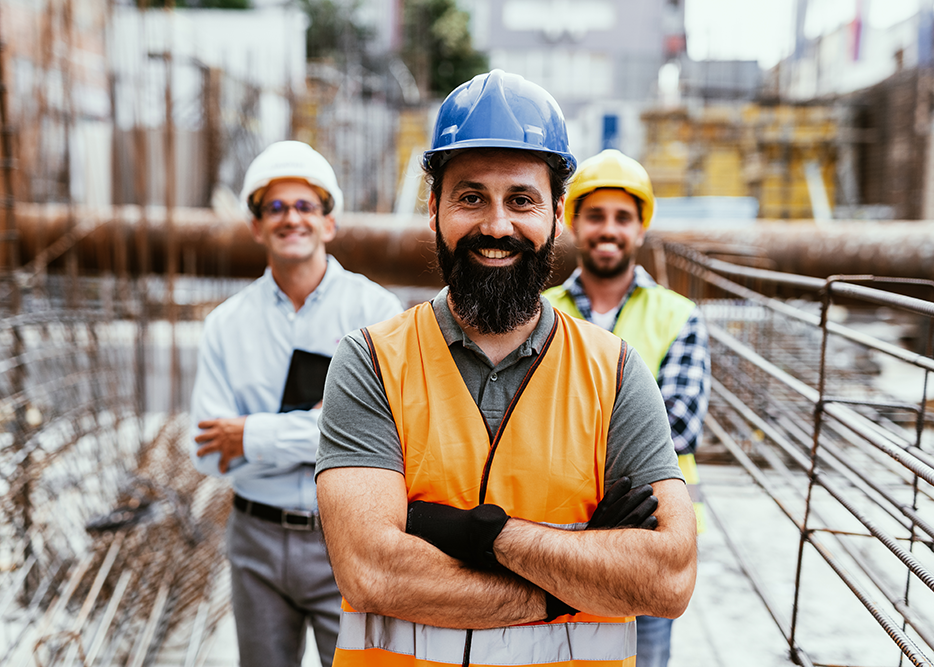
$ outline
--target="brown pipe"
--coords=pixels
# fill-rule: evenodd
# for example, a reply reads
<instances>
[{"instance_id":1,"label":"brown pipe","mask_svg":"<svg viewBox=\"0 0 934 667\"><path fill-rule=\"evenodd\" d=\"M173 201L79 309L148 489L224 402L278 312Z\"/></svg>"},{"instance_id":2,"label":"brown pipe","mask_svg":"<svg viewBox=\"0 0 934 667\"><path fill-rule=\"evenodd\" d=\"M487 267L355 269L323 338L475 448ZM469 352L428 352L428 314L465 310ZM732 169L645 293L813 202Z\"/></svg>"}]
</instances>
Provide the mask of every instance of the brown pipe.
<instances>
[{"instance_id":1,"label":"brown pipe","mask_svg":"<svg viewBox=\"0 0 934 667\"><path fill-rule=\"evenodd\" d=\"M797 274L824 277L837 274L866 274L934 279L934 222L890 222L836 221L825 224L759 221L747 227L732 229L696 229L689 231L664 231L659 224L649 231L650 236L686 244L721 259ZM137 206L92 209L74 208L75 225L70 238L55 244L69 230L69 211L66 206L18 204L16 220L20 235L20 257L24 265L33 270L46 261L54 271L62 266L59 253L73 242L83 272L137 272L141 263L137 248L148 248L150 269L158 274L166 268L166 240L164 209L150 208L145 213ZM347 269L361 273L384 285L438 286L442 282L435 266L434 235L423 216L400 219L393 215L345 214L340 222L337 237L327 248ZM263 251L253 240L243 219L232 216L221 218L211 209L178 208L172 212L181 273L201 276L254 277L261 274L266 263ZM555 282L568 275L576 263L569 233L559 237ZM137 243L143 233L148 244Z\"/></svg>"},{"instance_id":2,"label":"brown pipe","mask_svg":"<svg viewBox=\"0 0 934 667\"><path fill-rule=\"evenodd\" d=\"M420 226L411 221L390 226L385 219L393 216L365 216L366 223L361 223L361 216L346 215L341 221L336 239L328 244L328 250L348 269L362 273L381 283L401 285L440 285L440 277L433 269L433 235L426 221ZM75 226L70 238L77 251L80 266L84 272L126 272L133 276L147 263L141 261L139 248L146 248L149 256L148 265L155 274L165 272L167 244L164 209L151 208L144 211L135 206L91 210L75 208ZM256 277L262 273L266 264L264 250L253 239L244 220L239 218L221 218L209 209L177 208L173 212L175 243L179 256L176 263L183 274L216 277ZM17 209L20 232L20 255L27 271L35 270L46 263L53 271L60 267L61 238L70 227L68 207L57 205L19 205ZM138 243L140 235L145 237L145 243Z\"/></svg>"},{"instance_id":3,"label":"brown pipe","mask_svg":"<svg viewBox=\"0 0 934 667\"><path fill-rule=\"evenodd\" d=\"M805 222L758 221L748 227L729 230L698 230L676 232L656 231L658 238L683 243L709 255L735 263L755 265L788 273L825 278L832 275L848 275L867 274L925 279L934 279L934 223L926 221L895 222L837 221L820 224Z\"/></svg>"}]
</instances>

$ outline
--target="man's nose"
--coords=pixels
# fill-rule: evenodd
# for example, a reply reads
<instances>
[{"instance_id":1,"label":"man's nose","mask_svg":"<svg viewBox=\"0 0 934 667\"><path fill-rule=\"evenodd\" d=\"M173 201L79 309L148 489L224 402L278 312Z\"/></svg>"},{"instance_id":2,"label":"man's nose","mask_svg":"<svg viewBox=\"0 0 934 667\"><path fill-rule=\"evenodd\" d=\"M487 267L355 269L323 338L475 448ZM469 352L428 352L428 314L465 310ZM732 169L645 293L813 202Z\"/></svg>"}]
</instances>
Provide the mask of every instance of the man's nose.
<instances>
[{"instance_id":1,"label":"man's nose","mask_svg":"<svg viewBox=\"0 0 934 667\"><path fill-rule=\"evenodd\" d=\"M489 213L481 224L480 231L486 235L495 238L500 238L512 236L514 229L506 206L501 202L490 207Z\"/></svg>"},{"instance_id":2,"label":"man's nose","mask_svg":"<svg viewBox=\"0 0 934 667\"><path fill-rule=\"evenodd\" d=\"M605 216L600 222L598 226L598 232L601 237L609 237L616 238L617 235L615 225L613 219L609 216Z\"/></svg>"},{"instance_id":3,"label":"man's nose","mask_svg":"<svg viewBox=\"0 0 934 667\"><path fill-rule=\"evenodd\" d=\"M285 216L285 220L290 223L296 224L302 222L302 217L297 208L294 204L288 206Z\"/></svg>"}]
</instances>

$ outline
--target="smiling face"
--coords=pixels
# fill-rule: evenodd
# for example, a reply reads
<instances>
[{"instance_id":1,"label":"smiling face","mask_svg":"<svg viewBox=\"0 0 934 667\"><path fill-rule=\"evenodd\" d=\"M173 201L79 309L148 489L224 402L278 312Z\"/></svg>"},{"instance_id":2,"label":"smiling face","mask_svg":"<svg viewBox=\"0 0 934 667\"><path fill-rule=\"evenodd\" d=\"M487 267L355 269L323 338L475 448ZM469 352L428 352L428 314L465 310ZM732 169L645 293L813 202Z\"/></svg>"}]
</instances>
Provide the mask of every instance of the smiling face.
<instances>
[{"instance_id":1,"label":"smiling face","mask_svg":"<svg viewBox=\"0 0 934 667\"><path fill-rule=\"evenodd\" d=\"M563 211L563 198L555 211L552 205L549 167L544 161L525 151L475 149L467 150L451 159L444 172L439 196L432 192L429 201L432 228L435 232L439 264L447 284L454 312L464 323L484 333L505 333L531 320L539 311L539 295L552 270L554 237L562 230L556 223Z\"/></svg>"},{"instance_id":2,"label":"smiling face","mask_svg":"<svg viewBox=\"0 0 934 667\"><path fill-rule=\"evenodd\" d=\"M585 197L573 222L575 241L579 251L583 270L598 278L613 278L624 275L630 275L634 268L636 253L643 243L645 232L639 213L636 199L625 190L613 188L597 189Z\"/></svg>"},{"instance_id":3,"label":"smiling face","mask_svg":"<svg viewBox=\"0 0 934 667\"><path fill-rule=\"evenodd\" d=\"M296 179L284 179L272 182L263 194L261 218L252 220L251 229L255 240L266 248L269 263L274 266L309 262L326 261L324 244L335 237L335 223L332 215L322 215L322 201L317 191L305 181ZM288 206L286 214L278 217L266 211L270 204L277 200ZM310 202L317 210L312 213L300 214L293 204L300 200Z\"/></svg>"}]
</instances>

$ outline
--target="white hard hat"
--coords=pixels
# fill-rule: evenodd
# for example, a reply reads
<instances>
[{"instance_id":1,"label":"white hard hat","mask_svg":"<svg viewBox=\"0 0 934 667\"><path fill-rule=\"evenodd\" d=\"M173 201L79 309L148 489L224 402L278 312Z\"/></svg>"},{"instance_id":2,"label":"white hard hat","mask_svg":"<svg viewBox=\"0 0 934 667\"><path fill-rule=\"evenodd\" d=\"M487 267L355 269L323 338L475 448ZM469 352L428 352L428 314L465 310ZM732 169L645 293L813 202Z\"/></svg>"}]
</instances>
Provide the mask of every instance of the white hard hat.
<instances>
[{"instance_id":1,"label":"white hard hat","mask_svg":"<svg viewBox=\"0 0 934 667\"><path fill-rule=\"evenodd\" d=\"M343 194L338 185L334 170L325 158L306 143L295 141L281 141L272 144L256 157L247 169L240 197L242 205L255 215L255 211L251 208L251 198L258 190L264 190L273 180L289 178L304 180L314 187L323 191L322 201L326 212L339 216L343 209Z\"/></svg>"}]
</instances>

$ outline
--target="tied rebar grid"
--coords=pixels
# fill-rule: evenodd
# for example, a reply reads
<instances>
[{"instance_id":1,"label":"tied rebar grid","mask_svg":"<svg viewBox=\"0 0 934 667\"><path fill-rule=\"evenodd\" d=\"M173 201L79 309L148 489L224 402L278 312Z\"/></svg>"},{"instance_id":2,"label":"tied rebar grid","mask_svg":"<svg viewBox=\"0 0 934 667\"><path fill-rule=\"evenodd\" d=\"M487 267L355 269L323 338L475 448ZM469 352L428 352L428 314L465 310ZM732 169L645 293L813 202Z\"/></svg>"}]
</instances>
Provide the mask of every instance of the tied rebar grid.
<instances>
[{"instance_id":1,"label":"tied rebar grid","mask_svg":"<svg viewBox=\"0 0 934 667\"><path fill-rule=\"evenodd\" d=\"M79 278L76 286L52 275L40 287L22 293L20 312L0 312L0 665L97 665L204 664L215 625L226 611L229 597L222 546L223 526L232 501L227 483L200 476L189 462L187 416L173 412L175 383L170 380L173 354L188 353L184 383L189 389L195 367L193 355L199 322L180 322L173 328L143 290L159 283L151 279L122 285L118 279ZM181 313L198 315L228 294L201 289L211 302ZM138 340L147 331L143 363L137 363ZM144 405L138 396L140 385L149 385ZM143 325L138 315L142 310L152 314ZM75 293L81 306L72 307Z\"/></svg>"},{"instance_id":2,"label":"tied rebar grid","mask_svg":"<svg viewBox=\"0 0 934 667\"><path fill-rule=\"evenodd\" d=\"M934 283L865 276L838 276L822 279L778 273L711 259L681 245L664 243L665 280L701 304L710 332L713 387L705 435L748 472L800 536L792 574L793 596L769 586L739 543L736 527L722 517L727 507L707 507L787 643L791 661L802 665L879 664L833 654L813 637L812 627L823 619L855 613L835 606L837 599L816 599L814 577L837 577L851 597L848 607L859 607L869 614L858 617L881 630L892 642L891 664L934 665L934 494L934 456L927 390L931 370L933 301L897 294L892 288L911 288L932 298ZM879 317L916 332L918 352L871 334ZM878 388L876 380L881 368L902 368L904 391L913 390L916 400L890 396ZM855 641L874 630L849 627L839 629ZM851 327L834 320L846 317Z\"/></svg>"}]
</instances>

